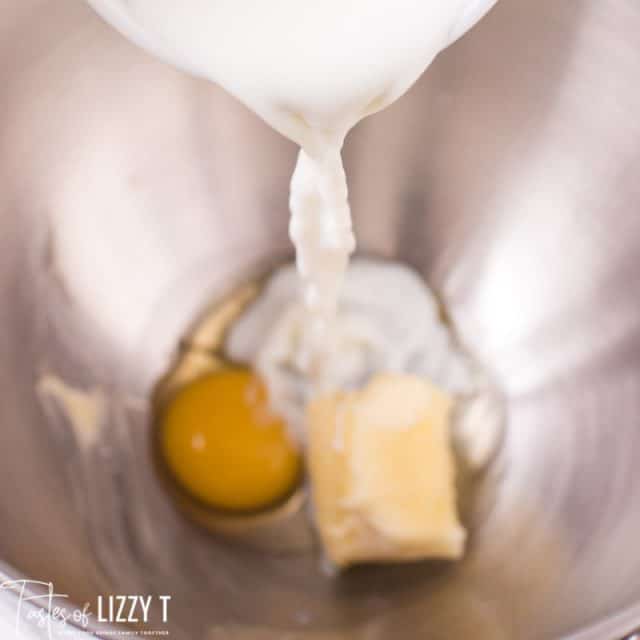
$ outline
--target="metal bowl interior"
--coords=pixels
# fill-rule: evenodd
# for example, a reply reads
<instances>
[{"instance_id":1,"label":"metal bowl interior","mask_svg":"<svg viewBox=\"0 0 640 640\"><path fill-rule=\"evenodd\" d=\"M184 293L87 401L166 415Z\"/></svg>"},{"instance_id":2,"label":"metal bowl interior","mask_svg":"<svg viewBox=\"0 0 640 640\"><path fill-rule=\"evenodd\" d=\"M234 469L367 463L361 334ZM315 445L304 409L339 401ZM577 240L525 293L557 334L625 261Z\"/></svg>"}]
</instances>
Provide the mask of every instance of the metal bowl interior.
<instances>
[{"instance_id":1,"label":"metal bowl interior","mask_svg":"<svg viewBox=\"0 0 640 640\"><path fill-rule=\"evenodd\" d=\"M80 603L108 593L173 593L170 627L174 638L331 639L572 638L615 639L640 623L639 489L638 482L640 390L640 181L640 87L639 6L630 0L500 2L480 26L443 54L407 96L353 131L345 150L357 234L362 252L401 259L417 268L444 299L462 341L492 373L508 399L508 430L499 456L479 486L471 514L473 536L464 563L358 569L338 578L325 575L314 554L266 554L217 540L194 527L179 514L153 476L148 448L149 392L170 363L177 343L202 308L244 277L252 265L287 252L287 190L296 150L220 89L188 77L148 57L101 22L81 0L11 0L4 9L0 29L0 319L0 556L17 573L53 582ZM101 398L94 430L74 430L58 401L38 385L44 375Z\"/></svg>"}]
</instances>

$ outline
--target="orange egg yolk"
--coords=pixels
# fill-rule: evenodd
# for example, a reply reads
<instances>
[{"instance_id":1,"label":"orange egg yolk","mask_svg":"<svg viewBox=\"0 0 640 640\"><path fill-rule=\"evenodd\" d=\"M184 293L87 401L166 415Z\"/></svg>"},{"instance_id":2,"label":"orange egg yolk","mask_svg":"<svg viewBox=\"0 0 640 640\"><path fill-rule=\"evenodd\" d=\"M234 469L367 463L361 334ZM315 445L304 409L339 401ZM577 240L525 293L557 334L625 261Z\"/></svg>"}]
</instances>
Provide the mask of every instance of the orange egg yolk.
<instances>
[{"instance_id":1,"label":"orange egg yolk","mask_svg":"<svg viewBox=\"0 0 640 640\"><path fill-rule=\"evenodd\" d=\"M285 497L291 491L298 480L301 469L301 455L287 432L285 423L270 411L266 387L251 370L235 368L206 375L180 389L171 400L163 415L161 444L165 460L176 481L190 494L211 506L234 511L250 511L266 507Z\"/></svg>"}]
</instances>

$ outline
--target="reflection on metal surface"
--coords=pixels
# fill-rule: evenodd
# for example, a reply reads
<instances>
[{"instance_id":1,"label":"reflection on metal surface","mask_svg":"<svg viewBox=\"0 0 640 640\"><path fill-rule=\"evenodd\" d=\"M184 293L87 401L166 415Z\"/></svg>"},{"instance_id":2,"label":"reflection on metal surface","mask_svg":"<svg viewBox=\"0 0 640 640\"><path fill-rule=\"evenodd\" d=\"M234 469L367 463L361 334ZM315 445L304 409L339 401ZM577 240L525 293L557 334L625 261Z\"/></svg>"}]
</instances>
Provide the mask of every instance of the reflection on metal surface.
<instances>
[{"instance_id":1,"label":"reflection on metal surface","mask_svg":"<svg viewBox=\"0 0 640 640\"><path fill-rule=\"evenodd\" d=\"M105 399L101 390L97 388L87 391L77 389L69 385L58 377L50 373L42 376L38 381L36 389L43 403L51 409L62 412L62 418L72 429L80 447L87 448L94 446L99 438L99 433L104 421L105 405Z\"/></svg>"},{"instance_id":2,"label":"reflection on metal surface","mask_svg":"<svg viewBox=\"0 0 640 640\"><path fill-rule=\"evenodd\" d=\"M436 564L356 570L332 580L304 554L281 558L214 540L181 518L155 480L148 443L148 390L170 364L173 346L200 310L234 285L249 266L281 254L287 243L287 190L296 150L220 90L177 73L141 53L100 22L80 0L10 0L0 21L1 79L0 166L0 555L20 571L46 577L81 603L101 593L173 593L171 625L176 639L251 633L253 637L329 638L478 639L619 638L638 625L640 496L637 480L640 402L640 182L640 91L639 4L629 0L516 0L500 3L480 26L443 55L407 96L354 131L344 148L361 251L398 258L414 265L445 299L461 339L499 382L508 400L508 429L501 452L477 492L472 515L474 534L468 559L454 568ZM43 414L34 386L42 371L52 371L77 388L103 387L108 402L107 422L88 458Z\"/></svg>"}]
</instances>

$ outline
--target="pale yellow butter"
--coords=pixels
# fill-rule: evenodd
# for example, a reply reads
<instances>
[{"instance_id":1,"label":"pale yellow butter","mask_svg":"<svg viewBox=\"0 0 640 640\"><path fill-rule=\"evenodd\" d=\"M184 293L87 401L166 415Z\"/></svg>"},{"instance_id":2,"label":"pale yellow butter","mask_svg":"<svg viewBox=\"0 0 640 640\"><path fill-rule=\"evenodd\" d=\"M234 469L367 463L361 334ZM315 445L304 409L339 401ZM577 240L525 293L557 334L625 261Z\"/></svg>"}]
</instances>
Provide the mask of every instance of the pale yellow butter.
<instances>
[{"instance_id":1,"label":"pale yellow butter","mask_svg":"<svg viewBox=\"0 0 640 640\"><path fill-rule=\"evenodd\" d=\"M361 562L391 562L416 560L429 557L458 558L464 553L466 533L457 516L454 461L450 446L449 427L452 400L449 395L423 379L408 375L386 374L377 376L361 391L329 394L314 400L308 407L309 441L309 467L317 527L329 559L339 567Z\"/></svg>"}]
</instances>

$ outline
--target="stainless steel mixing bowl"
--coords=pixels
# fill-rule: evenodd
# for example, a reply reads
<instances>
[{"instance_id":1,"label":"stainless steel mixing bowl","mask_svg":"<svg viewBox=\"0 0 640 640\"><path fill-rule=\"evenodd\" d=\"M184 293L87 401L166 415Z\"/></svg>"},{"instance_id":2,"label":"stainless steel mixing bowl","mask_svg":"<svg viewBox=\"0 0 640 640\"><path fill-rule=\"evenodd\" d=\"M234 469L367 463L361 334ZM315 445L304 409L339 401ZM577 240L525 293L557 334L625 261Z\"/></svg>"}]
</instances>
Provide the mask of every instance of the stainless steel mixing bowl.
<instances>
[{"instance_id":1,"label":"stainless steel mixing bowl","mask_svg":"<svg viewBox=\"0 0 640 640\"><path fill-rule=\"evenodd\" d=\"M338 578L327 577L312 554L267 555L218 541L181 519L153 476L148 457L148 391L167 366L177 341L205 304L243 278L255 263L287 252L287 188L296 150L221 90L156 62L101 22L81 0L3 0L0 16L0 553L8 573L50 581L78 602L95 602L97 594L173 594L168 628L175 639L449 639L453 638L615 640L640 625L640 212L640 6L636 0L503 0L475 31L445 52L404 99L354 130L345 150L358 238L362 252L397 257L417 267L446 301L461 339L492 372L509 400L508 432L499 456L477 488L470 515L473 541L463 564L360 569ZM43 392L43 375L95 395L100 410L92 427L76 431L55 395Z\"/></svg>"}]
</instances>

